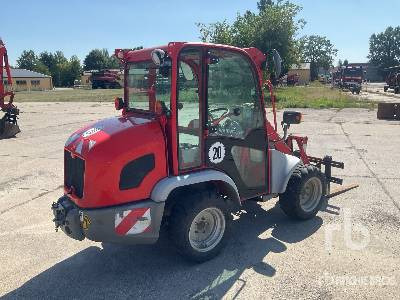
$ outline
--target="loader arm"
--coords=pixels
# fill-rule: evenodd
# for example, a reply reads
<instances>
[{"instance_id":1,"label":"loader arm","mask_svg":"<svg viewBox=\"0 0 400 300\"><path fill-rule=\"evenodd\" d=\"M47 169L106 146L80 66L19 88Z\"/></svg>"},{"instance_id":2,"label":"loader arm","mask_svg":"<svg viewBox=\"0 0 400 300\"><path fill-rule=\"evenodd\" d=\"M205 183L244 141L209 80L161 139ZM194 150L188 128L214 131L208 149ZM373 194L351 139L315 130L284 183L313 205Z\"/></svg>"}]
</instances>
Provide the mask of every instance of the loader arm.
<instances>
[{"instance_id":1,"label":"loader arm","mask_svg":"<svg viewBox=\"0 0 400 300\"><path fill-rule=\"evenodd\" d=\"M20 132L17 122L17 116L19 115L19 111L17 107L13 104L14 98L14 93L12 87L12 81L11 72L8 60L7 50L2 40L0 38L0 110L6 114L0 118L0 139L5 138L13 137ZM6 76L6 81L4 79L4 71ZM5 81L7 84L8 88L5 88ZM7 97L10 99L6 102Z\"/></svg>"}]
</instances>

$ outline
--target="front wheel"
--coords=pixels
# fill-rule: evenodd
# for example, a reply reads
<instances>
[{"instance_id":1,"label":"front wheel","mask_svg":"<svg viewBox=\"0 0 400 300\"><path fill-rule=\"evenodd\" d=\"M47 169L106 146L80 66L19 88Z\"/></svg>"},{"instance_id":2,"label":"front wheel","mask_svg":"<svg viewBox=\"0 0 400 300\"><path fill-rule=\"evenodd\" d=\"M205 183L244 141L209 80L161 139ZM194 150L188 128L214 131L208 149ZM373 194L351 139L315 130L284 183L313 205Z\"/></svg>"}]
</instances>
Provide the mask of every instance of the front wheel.
<instances>
[{"instance_id":1,"label":"front wheel","mask_svg":"<svg viewBox=\"0 0 400 300\"><path fill-rule=\"evenodd\" d=\"M206 261L216 256L221 250L225 244L227 239L230 224L228 216L228 210L224 199L216 194L208 193L200 193L192 195L187 195L186 199L179 199L172 211L169 223L169 236L179 252L185 257L193 261L200 262Z\"/></svg>"},{"instance_id":2,"label":"front wheel","mask_svg":"<svg viewBox=\"0 0 400 300\"><path fill-rule=\"evenodd\" d=\"M293 173L289 181L285 192L280 195L279 202L280 206L285 213L287 215L292 218L297 219L305 220L313 218L318 212L322 204L323 199L326 192L325 176L324 175L319 168L311 165L306 166L300 165Z\"/></svg>"}]
</instances>

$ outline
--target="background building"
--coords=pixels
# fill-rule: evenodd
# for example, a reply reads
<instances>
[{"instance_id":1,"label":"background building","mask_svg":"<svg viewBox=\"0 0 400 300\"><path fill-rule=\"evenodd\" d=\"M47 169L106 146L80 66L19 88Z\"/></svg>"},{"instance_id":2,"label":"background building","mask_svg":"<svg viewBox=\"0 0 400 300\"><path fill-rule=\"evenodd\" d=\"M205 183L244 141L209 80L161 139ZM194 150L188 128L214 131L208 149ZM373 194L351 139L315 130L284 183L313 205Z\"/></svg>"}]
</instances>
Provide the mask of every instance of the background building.
<instances>
[{"instance_id":1,"label":"background building","mask_svg":"<svg viewBox=\"0 0 400 300\"><path fill-rule=\"evenodd\" d=\"M300 63L299 65L295 64L291 66L290 70L288 72L288 76L295 75L297 74L298 76L298 84L302 85L307 84L310 82L311 78L310 63Z\"/></svg>"},{"instance_id":2,"label":"background building","mask_svg":"<svg viewBox=\"0 0 400 300\"><path fill-rule=\"evenodd\" d=\"M90 78L92 73L92 71L84 71L81 76L81 80L80 84L83 86L90 86L91 84Z\"/></svg>"},{"instance_id":3,"label":"background building","mask_svg":"<svg viewBox=\"0 0 400 300\"><path fill-rule=\"evenodd\" d=\"M53 88L52 77L47 75L36 72L23 69L11 69L11 73L13 84L14 91L19 91L52 90ZM3 81L7 89L7 76L5 72L3 72Z\"/></svg>"}]
</instances>

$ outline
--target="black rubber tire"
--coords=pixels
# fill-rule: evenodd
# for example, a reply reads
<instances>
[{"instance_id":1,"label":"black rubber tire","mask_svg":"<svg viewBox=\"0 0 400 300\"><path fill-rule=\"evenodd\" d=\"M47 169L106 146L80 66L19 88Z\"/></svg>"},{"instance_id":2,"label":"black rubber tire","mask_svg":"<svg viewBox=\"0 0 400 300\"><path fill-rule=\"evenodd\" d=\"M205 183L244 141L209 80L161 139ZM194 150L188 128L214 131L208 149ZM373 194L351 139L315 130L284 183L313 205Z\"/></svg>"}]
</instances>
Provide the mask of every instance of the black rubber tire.
<instances>
[{"instance_id":1,"label":"black rubber tire","mask_svg":"<svg viewBox=\"0 0 400 300\"><path fill-rule=\"evenodd\" d=\"M400 92L400 87L395 87L394 89L394 93L397 94L399 94Z\"/></svg>"},{"instance_id":2,"label":"black rubber tire","mask_svg":"<svg viewBox=\"0 0 400 300\"><path fill-rule=\"evenodd\" d=\"M187 194L183 197L182 195L177 201L172 210L169 220L168 232L170 240L171 240L179 253L187 259L199 263L204 262L213 258L218 255L228 240L232 217L230 213L228 201L212 191L191 194ZM216 246L207 252L202 252L198 251L192 247L189 241L189 230L193 220L199 212L210 207L217 207L222 211L225 218L225 230L222 238Z\"/></svg>"},{"instance_id":3,"label":"black rubber tire","mask_svg":"<svg viewBox=\"0 0 400 300\"><path fill-rule=\"evenodd\" d=\"M384 86L384 92L387 92L388 91L388 87L386 86Z\"/></svg>"},{"instance_id":4,"label":"black rubber tire","mask_svg":"<svg viewBox=\"0 0 400 300\"><path fill-rule=\"evenodd\" d=\"M310 219L316 216L321 207L326 191L325 175L321 171L320 169L315 166L311 165L299 165L293 173L287 185L286 191L280 195L279 199L279 203L281 208L287 216L294 219L301 220L305 220ZM318 204L312 211L308 212L302 209L300 202L300 193L305 183L312 177L317 177L321 181L322 185L322 191L320 199Z\"/></svg>"}]
</instances>

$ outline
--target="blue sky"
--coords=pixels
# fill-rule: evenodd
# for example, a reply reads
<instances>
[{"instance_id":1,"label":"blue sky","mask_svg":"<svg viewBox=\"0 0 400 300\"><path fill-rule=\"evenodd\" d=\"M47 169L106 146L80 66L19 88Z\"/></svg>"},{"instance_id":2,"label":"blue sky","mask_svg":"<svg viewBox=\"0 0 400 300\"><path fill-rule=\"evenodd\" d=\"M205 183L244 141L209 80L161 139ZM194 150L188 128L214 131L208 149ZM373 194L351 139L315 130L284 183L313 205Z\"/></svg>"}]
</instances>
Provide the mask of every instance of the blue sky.
<instances>
[{"instance_id":1,"label":"blue sky","mask_svg":"<svg viewBox=\"0 0 400 300\"><path fill-rule=\"evenodd\" d=\"M106 0L86 1L69 0L64 2L45 0L40 1L15 0L11 1L2 1L1 7L2 15L0 34L8 47L11 64L14 64L16 59L24 49L32 49L36 52L62 50L67 57L75 54L82 60L92 48L107 48L111 52L116 48L130 48L136 46L154 46L164 44L170 41L197 41L199 36L195 22L209 23L225 19L229 21L234 20L238 12L241 13L248 9L255 11L257 0L209 0L193 1L189 0L151 1ZM400 0L371 1L351 0L340 0L332 1L292 0L303 7L300 16L308 22L299 35L314 34L327 36L339 51L336 60L346 58L352 62L363 62L367 61L370 34L383 31L387 26L400 26Z\"/></svg>"}]
</instances>

